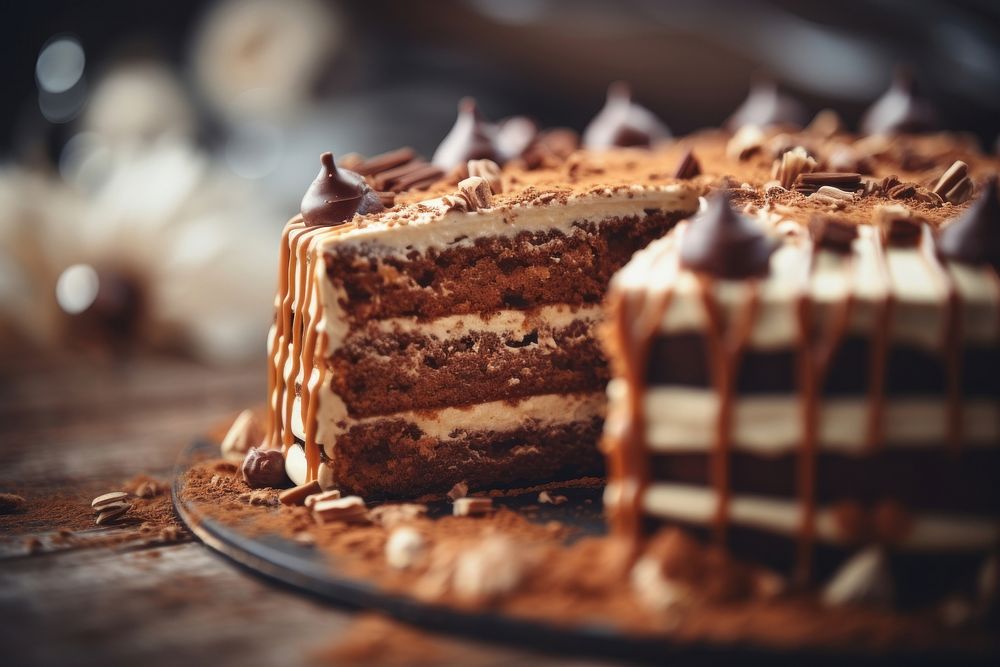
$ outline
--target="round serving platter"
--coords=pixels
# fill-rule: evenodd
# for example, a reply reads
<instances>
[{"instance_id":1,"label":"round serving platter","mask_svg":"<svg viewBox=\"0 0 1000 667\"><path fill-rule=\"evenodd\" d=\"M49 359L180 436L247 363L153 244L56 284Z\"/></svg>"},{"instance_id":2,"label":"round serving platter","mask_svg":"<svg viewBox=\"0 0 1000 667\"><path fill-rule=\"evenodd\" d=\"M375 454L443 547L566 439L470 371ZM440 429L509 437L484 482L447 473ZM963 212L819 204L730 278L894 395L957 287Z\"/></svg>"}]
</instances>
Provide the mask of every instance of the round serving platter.
<instances>
[{"instance_id":1,"label":"round serving platter","mask_svg":"<svg viewBox=\"0 0 1000 667\"><path fill-rule=\"evenodd\" d=\"M339 606L375 610L426 629L463 635L487 641L530 647L556 653L606 657L676 665L709 664L735 661L774 664L875 664L959 664L954 654L903 653L881 654L859 653L848 647L842 650L778 650L760 646L677 642L661 636L636 636L609 625L560 625L514 617L493 611L469 612L381 590L375 581L346 575L328 555L276 535L244 534L238 528L204 516L195 503L184 498L185 473L196 464L217 456L218 445L203 438L189 445L179 456L173 480L173 499L176 512L189 530L208 547L247 570L302 593ZM560 505L538 505L536 493L495 499L495 504L515 509L532 505L532 511L523 515L540 524L555 520L577 528L577 535L602 534L605 530L598 488L568 488L559 490L569 501ZM429 516L443 515L451 511L448 503L429 503ZM979 664L995 664L984 658Z\"/></svg>"}]
</instances>

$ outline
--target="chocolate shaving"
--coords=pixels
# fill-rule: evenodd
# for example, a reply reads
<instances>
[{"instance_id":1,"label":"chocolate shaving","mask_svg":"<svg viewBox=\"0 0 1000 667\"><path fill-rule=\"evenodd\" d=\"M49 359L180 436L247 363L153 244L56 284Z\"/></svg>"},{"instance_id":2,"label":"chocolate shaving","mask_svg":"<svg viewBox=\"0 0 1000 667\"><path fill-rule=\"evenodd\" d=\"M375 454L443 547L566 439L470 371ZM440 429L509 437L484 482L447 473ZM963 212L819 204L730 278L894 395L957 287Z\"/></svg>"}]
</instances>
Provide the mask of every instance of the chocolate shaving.
<instances>
[{"instance_id":1,"label":"chocolate shaving","mask_svg":"<svg viewBox=\"0 0 1000 667\"><path fill-rule=\"evenodd\" d=\"M673 175L674 178L687 180L696 177L702 173L700 164L692 150L688 149L681 158Z\"/></svg>"},{"instance_id":2,"label":"chocolate shaving","mask_svg":"<svg viewBox=\"0 0 1000 667\"><path fill-rule=\"evenodd\" d=\"M367 159L352 168L354 171L364 176L375 175L413 161L419 159L413 148L403 147Z\"/></svg>"},{"instance_id":3,"label":"chocolate shaving","mask_svg":"<svg viewBox=\"0 0 1000 667\"><path fill-rule=\"evenodd\" d=\"M795 190L804 194L811 194L823 186L832 186L841 190L850 191L855 191L862 188L861 175L857 173L825 172L801 173L795 181Z\"/></svg>"}]
</instances>

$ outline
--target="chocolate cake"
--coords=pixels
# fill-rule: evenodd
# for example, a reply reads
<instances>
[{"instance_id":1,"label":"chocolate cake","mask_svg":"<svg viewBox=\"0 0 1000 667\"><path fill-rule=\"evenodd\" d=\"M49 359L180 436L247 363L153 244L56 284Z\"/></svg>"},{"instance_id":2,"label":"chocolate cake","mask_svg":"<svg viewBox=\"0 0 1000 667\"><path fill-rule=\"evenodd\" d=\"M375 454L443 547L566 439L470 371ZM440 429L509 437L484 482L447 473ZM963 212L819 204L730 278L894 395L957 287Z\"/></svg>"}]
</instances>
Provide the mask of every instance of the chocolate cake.
<instances>
[{"instance_id":1,"label":"chocolate cake","mask_svg":"<svg viewBox=\"0 0 1000 667\"><path fill-rule=\"evenodd\" d=\"M831 600L873 562L884 564L898 603L917 603L983 585L998 544L1000 521L1000 213L995 176L999 165L956 136L903 134L854 137L835 127L831 131L743 128L730 137L711 134L686 140L695 152L737 179L724 179L710 191L702 211L638 253L610 283L606 342L613 369L604 442L609 467L605 501L614 531L639 544L663 526L682 526L742 558L772 567L802 584L828 584Z\"/></svg>"},{"instance_id":2,"label":"chocolate cake","mask_svg":"<svg viewBox=\"0 0 1000 667\"><path fill-rule=\"evenodd\" d=\"M445 492L460 481L477 490L602 475L604 462L597 447L603 421L608 370L595 333L608 280L641 248L696 211L699 192L690 182L677 178L648 145L666 135L665 127L631 102L620 86L586 136L602 143L600 152L577 151L575 135L559 129L519 138L510 129L526 129L524 121L486 122L470 100L462 101L457 124L428 163L406 148L373 158L323 156L321 172L303 200L302 213L289 222L282 237L277 314L269 339L270 446L285 448L287 473L297 483L312 480L369 498L406 497Z\"/></svg>"}]
</instances>

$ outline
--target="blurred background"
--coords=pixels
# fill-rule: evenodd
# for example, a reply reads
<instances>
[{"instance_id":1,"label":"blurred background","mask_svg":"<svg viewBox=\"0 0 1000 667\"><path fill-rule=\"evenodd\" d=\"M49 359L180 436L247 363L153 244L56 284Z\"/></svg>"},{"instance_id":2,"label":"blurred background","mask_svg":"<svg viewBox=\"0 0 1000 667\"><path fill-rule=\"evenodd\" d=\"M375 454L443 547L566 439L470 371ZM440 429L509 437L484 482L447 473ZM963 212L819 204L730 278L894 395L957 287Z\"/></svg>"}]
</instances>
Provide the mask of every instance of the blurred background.
<instances>
[{"instance_id":1,"label":"blurred background","mask_svg":"<svg viewBox=\"0 0 1000 667\"><path fill-rule=\"evenodd\" d=\"M457 99L472 94L490 119L525 114L543 124L583 128L602 105L608 81L631 81L635 99L656 112L676 134L718 124L745 98L751 77L765 72L814 112L832 106L851 126L889 83L895 65L910 65L926 94L937 103L946 128L970 132L991 152L1000 131L1000 6L990 0L888 2L677 1L443 0L434 3L312 0L248 0L84 3L45 0L9 4L4 10L1 68L5 85L0 116L0 359L84 354L117 360L152 351L219 365L263 359L280 230L315 174L320 151L375 153L408 144L428 156L454 121Z\"/></svg>"}]
</instances>

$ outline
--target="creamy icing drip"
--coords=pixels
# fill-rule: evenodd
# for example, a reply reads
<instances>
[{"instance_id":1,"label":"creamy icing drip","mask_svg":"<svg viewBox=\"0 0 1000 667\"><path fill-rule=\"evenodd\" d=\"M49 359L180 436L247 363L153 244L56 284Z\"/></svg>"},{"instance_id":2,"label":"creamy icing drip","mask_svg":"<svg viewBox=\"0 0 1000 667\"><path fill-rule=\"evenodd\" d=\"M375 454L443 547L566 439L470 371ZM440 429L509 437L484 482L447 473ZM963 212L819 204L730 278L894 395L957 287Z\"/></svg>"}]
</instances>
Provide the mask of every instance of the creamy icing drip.
<instances>
[{"instance_id":1,"label":"creamy icing drip","mask_svg":"<svg viewBox=\"0 0 1000 667\"><path fill-rule=\"evenodd\" d=\"M981 306L990 282L997 284L996 272L976 275L941 262L935 252L931 230L925 226L917 249L885 248L875 227L863 227L852 252L834 267L848 281L841 286L827 274L831 257L804 238L791 238L772 258L772 277L741 282L743 287L676 269L678 229L640 253L613 281L609 301L613 314L610 344L615 375L604 444L609 454L609 483L606 496L615 530L638 541L642 539L642 518L656 486L649 478L648 457L657 447L651 446L644 414L646 351L659 333L696 330L706 334L715 406L713 439L709 446L711 496L698 496L714 508L700 513L698 521L711 526L717 543L724 544L732 507L729 468L733 440L734 378L738 370L740 354L758 326L788 326L777 316L762 322L760 313L771 306L768 282L799 275L796 297L786 306L794 311L795 335L762 336L762 340L789 340L798 353L798 439L797 499L778 503L795 507L796 580L809 581L822 511L816 506L816 471L823 382L836 351L848 330L870 333L870 381L865 420L865 451L872 452L885 445L885 381L888 347L892 340L918 341L941 356L947 380L944 414L947 445L959 456L965 439L961 385L962 348L966 341L999 340L1000 328L995 316L1000 309L1000 290L987 297L993 324L968 337L962 326L972 306L963 299L964 292L975 295ZM913 316L920 308L940 311L940 327L928 331L914 331L928 319ZM656 513L673 515L659 500ZM759 511L768 515L766 502ZM671 299L655 298L668 293Z\"/></svg>"}]
</instances>

